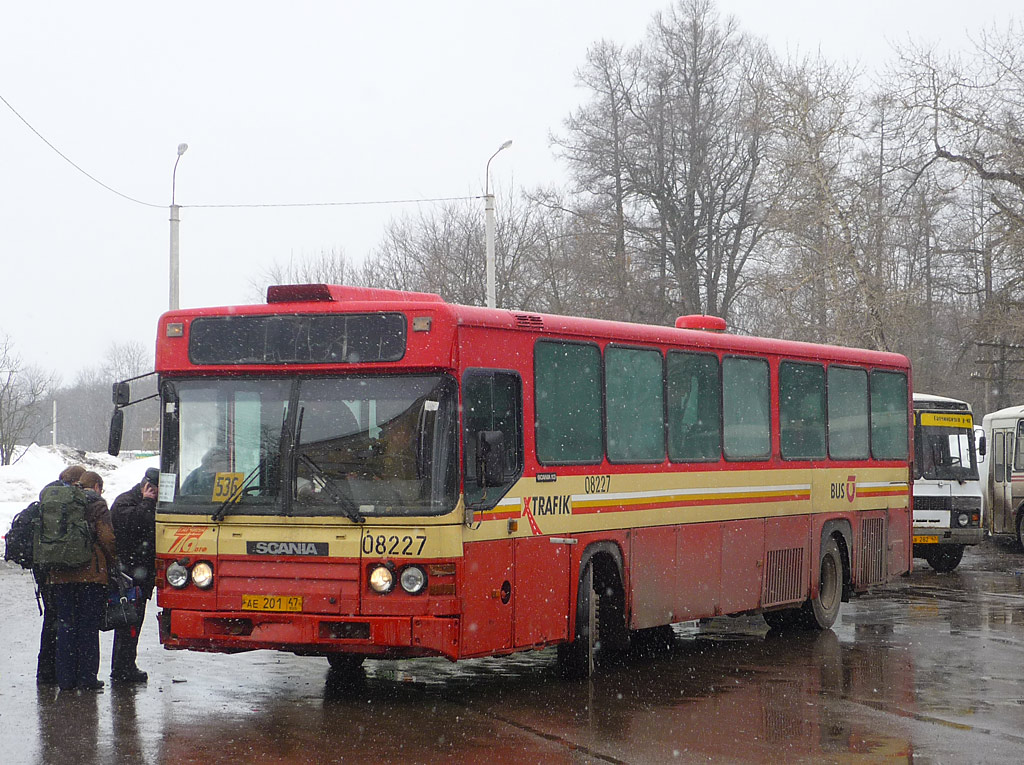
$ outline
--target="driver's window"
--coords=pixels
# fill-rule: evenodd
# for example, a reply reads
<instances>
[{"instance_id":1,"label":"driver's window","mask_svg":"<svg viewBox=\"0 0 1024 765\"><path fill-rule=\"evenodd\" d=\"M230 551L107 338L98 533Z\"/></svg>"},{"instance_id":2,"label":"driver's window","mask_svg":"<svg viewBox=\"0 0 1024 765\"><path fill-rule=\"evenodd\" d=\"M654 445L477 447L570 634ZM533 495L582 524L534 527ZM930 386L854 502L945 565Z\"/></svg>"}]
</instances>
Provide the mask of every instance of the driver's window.
<instances>
[{"instance_id":1,"label":"driver's window","mask_svg":"<svg viewBox=\"0 0 1024 765\"><path fill-rule=\"evenodd\" d=\"M464 483L465 503L469 505L493 507L522 473L524 457L522 433L522 387L520 378L516 373L488 370L471 370L465 374L463 385L463 422ZM501 432L504 451L504 479L501 486L483 487L480 479L481 467L477 456L478 434L482 431Z\"/></svg>"}]
</instances>

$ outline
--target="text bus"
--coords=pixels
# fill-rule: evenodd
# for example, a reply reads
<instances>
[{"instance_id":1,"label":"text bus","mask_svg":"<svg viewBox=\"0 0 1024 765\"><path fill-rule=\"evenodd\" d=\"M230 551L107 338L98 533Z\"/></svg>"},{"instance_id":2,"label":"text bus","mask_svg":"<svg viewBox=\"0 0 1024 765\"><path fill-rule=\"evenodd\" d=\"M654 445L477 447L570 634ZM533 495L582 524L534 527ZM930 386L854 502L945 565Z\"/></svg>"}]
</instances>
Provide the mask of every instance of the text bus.
<instances>
[{"instance_id":1,"label":"text bus","mask_svg":"<svg viewBox=\"0 0 1024 765\"><path fill-rule=\"evenodd\" d=\"M366 657L443 656L453 660L557 645L563 666L575 674L591 671L596 648L618 650L642 630L720 614L763 613L770 625L831 627L843 599L910 570L910 364L901 355L729 335L719 319L685 316L672 328L452 305L435 295L321 285L271 286L266 305L172 311L160 318L156 357L162 415L161 483L157 512L158 598L162 643L168 647L224 652L268 648L329 657L333 667L355 667Z\"/></svg>"}]
</instances>

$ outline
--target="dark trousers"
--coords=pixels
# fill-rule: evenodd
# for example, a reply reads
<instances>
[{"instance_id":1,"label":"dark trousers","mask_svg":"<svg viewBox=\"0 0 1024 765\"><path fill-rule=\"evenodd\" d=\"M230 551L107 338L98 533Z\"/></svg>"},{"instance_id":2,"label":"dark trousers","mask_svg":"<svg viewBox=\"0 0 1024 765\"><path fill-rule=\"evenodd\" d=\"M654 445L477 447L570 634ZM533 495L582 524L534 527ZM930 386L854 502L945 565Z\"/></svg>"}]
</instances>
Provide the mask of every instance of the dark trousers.
<instances>
[{"instance_id":1,"label":"dark trousers","mask_svg":"<svg viewBox=\"0 0 1024 765\"><path fill-rule=\"evenodd\" d=\"M39 651L37 661L37 680L46 683L56 683L56 653L57 627L56 608L53 597L52 585L44 584L38 585L43 609Z\"/></svg>"},{"instance_id":2,"label":"dark trousers","mask_svg":"<svg viewBox=\"0 0 1024 765\"><path fill-rule=\"evenodd\" d=\"M115 630L111 666L111 677L116 679L129 676L138 670L136 663L138 642L144 620L146 607L148 600L142 597L136 603L139 619L138 624L132 627Z\"/></svg>"},{"instance_id":3,"label":"dark trousers","mask_svg":"<svg viewBox=\"0 0 1024 765\"><path fill-rule=\"evenodd\" d=\"M107 589L105 585L90 583L75 583L71 584L57 584L52 586L57 622L56 657L56 673L58 686L62 689L86 686L96 681L100 661L99 633L107 597Z\"/></svg>"}]
</instances>

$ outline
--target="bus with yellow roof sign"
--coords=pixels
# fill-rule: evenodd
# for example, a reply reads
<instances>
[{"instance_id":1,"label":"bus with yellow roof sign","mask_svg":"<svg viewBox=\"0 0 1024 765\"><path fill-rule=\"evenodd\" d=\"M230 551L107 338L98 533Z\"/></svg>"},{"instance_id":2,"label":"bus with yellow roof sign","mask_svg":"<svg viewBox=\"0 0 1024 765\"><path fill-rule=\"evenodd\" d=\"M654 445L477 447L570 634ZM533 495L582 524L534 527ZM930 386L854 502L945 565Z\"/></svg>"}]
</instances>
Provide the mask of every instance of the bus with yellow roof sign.
<instances>
[{"instance_id":1,"label":"bus with yellow roof sign","mask_svg":"<svg viewBox=\"0 0 1024 765\"><path fill-rule=\"evenodd\" d=\"M984 440L976 445L974 422L971 407L967 402L951 398L914 392L915 446L913 500L913 527L914 555L923 559L937 572L953 571L960 563L966 546L980 543L984 536L982 493L978 463L980 450L984 454Z\"/></svg>"},{"instance_id":2,"label":"bus with yellow roof sign","mask_svg":"<svg viewBox=\"0 0 1024 765\"><path fill-rule=\"evenodd\" d=\"M166 648L229 652L266 648L327 657L336 670L356 668L365 658L482 657L555 646L566 674L589 675L599 657L674 623L725 614L763 614L771 627L829 629L844 600L908 571L911 565L910 479L912 439L909 362L899 354L734 335L716 317L684 316L673 326L655 326L450 304L436 295L330 285L271 286L265 304L170 311L159 319L156 355L161 422L161 478L156 521L159 623ZM111 447L116 448L118 415L131 398L127 384L117 384Z\"/></svg>"}]
</instances>

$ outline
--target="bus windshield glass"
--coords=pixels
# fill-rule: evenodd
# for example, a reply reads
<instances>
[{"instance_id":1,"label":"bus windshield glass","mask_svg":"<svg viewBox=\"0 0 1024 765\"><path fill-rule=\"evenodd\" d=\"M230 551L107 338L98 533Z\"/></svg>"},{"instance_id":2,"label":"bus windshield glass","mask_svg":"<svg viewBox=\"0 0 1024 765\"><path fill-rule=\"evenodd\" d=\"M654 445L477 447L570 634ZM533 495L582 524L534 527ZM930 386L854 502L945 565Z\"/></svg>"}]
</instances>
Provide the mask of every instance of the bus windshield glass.
<instances>
[{"instance_id":1,"label":"bus windshield glass","mask_svg":"<svg viewBox=\"0 0 1024 765\"><path fill-rule=\"evenodd\" d=\"M926 424L928 415L924 414L915 434L916 459L915 464L915 477L933 480L951 480L962 481L975 480L979 478L973 428Z\"/></svg>"},{"instance_id":2,"label":"bus windshield glass","mask_svg":"<svg viewBox=\"0 0 1024 765\"><path fill-rule=\"evenodd\" d=\"M164 464L176 464L179 483L172 501L174 512L213 514L222 503L229 502L228 514L355 515L377 516L439 514L452 510L457 500L457 402L455 381L444 375L395 375L383 376L274 379L231 378L174 381L174 406L165 401L165 429L164 449Z\"/></svg>"},{"instance_id":3,"label":"bus windshield glass","mask_svg":"<svg viewBox=\"0 0 1024 765\"><path fill-rule=\"evenodd\" d=\"M292 484L294 505L296 514L337 514L339 505L367 516L440 514L452 510L457 498L457 400L454 380L444 376L396 376L309 378L300 383L297 416L297 433Z\"/></svg>"}]
</instances>

